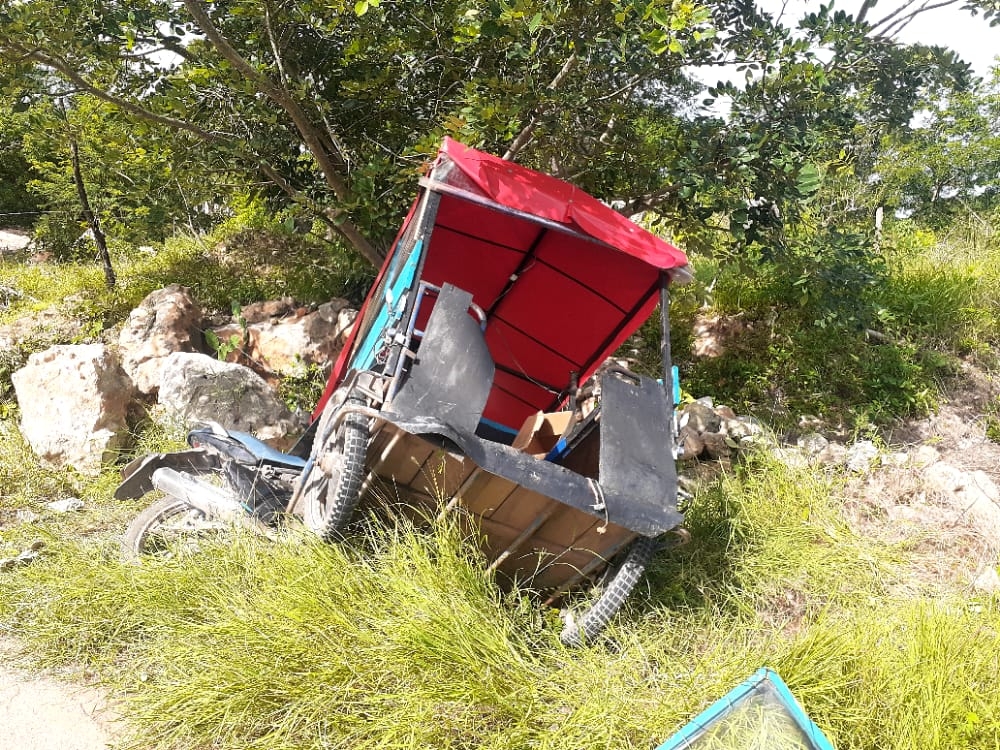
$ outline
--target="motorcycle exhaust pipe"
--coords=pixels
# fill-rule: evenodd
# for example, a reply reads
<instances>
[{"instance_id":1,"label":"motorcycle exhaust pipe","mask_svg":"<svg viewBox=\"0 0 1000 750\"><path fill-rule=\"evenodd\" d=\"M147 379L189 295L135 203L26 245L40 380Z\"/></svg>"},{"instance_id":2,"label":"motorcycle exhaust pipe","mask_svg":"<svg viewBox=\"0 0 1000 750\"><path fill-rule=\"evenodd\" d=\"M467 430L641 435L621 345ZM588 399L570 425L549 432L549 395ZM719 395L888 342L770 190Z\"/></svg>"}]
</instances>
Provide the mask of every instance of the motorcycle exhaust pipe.
<instances>
[{"instance_id":1,"label":"motorcycle exhaust pipe","mask_svg":"<svg viewBox=\"0 0 1000 750\"><path fill-rule=\"evenodd\" d=\"M153 486L160 491L183 500L207 516L230 521L238 520L249 512L232 493L225 489L196 479L189 475L167 467L161 467L154 471L151 478Z\"/></svg>"}]
</instances>

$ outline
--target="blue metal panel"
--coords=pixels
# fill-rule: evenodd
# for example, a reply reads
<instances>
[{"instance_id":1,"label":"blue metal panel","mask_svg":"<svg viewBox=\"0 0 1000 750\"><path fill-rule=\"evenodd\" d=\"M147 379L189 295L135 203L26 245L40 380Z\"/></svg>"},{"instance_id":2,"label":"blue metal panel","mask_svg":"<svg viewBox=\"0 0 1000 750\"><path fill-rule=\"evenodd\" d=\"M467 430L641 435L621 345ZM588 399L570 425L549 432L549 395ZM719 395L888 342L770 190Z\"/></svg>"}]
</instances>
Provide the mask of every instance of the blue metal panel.
<instances>
[{"instance_id":1,"label":"blue metal panel","mask_svg":"<svg viewBox=\"0 0 1000 750\"><path fill-rule=\"evenodd\" d=\"M385 333L389 328L397 326L406 308L407 296L416 293L415 277L423 248L423 242L421 238L407 257L401 268L396 268L403 249L397 246L396 257L387 272L389 279L385 300L372 299L370 303L379 305L380 309L370 329L364 334L365 338L350 363L349 368L357 370L368 370L373 367Z\"/></svg>"}]
</instances>

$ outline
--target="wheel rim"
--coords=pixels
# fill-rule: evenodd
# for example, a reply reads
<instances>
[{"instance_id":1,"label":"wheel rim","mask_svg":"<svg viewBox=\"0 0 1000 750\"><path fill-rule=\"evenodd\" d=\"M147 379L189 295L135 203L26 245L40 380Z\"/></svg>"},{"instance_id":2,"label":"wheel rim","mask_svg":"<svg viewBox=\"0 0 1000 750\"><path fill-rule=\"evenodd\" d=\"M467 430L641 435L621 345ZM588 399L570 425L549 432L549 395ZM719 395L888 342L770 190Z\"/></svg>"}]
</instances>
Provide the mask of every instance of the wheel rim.
<instances>
[{"instance_id":1,"label":"wheel rim","mask_svg":"<svg viewBox=\"0 0 1000 750\"><path fill-rule=\"evenodd\" d=\"M343 430L338 430L328 448L321 448L307 480L305 491L309 496L305 505L305 520L310 529L317 532L323 531L331 511L331 504L329 488L337 486L343 473L344 459L344 437Z\"/></svg>"},{"instance_id":2,"label":"wheel rim","mask_svg":"<svg viewBox=\"0 0 1000 750\"><path fill-rule=\"evenodd\" d=\"M138 540L137 553L143 557L157 557L161 559L171 559L197 553L206 544L218 539L227 529L227 525L219 521L207 518L204 513L190 506L178 506L178 508L155 524Z\"/></svg>"}]
</instances>

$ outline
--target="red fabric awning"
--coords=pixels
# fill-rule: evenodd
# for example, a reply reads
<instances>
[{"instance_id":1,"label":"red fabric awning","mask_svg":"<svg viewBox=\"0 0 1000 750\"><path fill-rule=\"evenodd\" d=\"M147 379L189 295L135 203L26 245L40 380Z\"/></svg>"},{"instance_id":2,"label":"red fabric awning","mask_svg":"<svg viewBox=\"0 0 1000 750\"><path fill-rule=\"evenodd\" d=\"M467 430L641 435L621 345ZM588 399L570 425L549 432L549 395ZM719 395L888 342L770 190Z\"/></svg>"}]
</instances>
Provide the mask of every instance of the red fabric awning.
<instances>
[{"instance_id":1,"label":"red fabric awning","mask_svg":"<svg viewBox=\"0 0 1000 750\"><path fill-rule=\"evenodd\" d=\"M450 138L445 138L439 153L439 162L446 159L467 176L483 195L499 204L564 225L605 243L658 269L666 270L687 265L687 258L682 251L638 226L613 209L569 183L464 145Z\"/></svg>"},{"instance_id":2,"label":"red fabric awning","mask_svg":"<svg viewBox=\"0 0 1000 750\"><path fill-rule=\"evenodd\" d=\"M582 382L643 323L655 307L662 274L687 265L685 254L569 183L445 139L436 161L422 185L440 198L425 248L420 278L438 286L449 283L473 293L474 302L487 312L485 338L497 368L493 389L483 417L516 429L528 414L557 407L574 373ZM318 415L326 399L346 373L354 343L353 335L333 371L326 393L314 413ZM397 238L396 247L405 245L421 215L418 198ZM372 298L391 261L390 257L380 274L358 319L364 319L367 306L384 304ZM417 328L424 325L430 309L423 309Z\"/></svg>"}]
</instances>

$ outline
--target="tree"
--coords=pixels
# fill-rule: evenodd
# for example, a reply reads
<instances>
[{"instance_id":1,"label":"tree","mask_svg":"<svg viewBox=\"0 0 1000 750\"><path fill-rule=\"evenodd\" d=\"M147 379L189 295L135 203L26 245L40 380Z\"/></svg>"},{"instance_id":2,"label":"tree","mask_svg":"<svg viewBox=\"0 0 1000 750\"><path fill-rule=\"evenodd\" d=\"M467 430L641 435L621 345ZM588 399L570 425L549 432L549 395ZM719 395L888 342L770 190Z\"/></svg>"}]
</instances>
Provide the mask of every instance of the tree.
<instances>
[{"instance_id":1,"label":"tree","mask_svg":"<svg viewBox=\"0 0 1000 750\"><path fill-rule=\"evenodd\" d=\"M29 226L37 219L40 206L36 197L29 191L28 184L35 176L22 150L22 141L24 133L24 121L21 104L15 98L0 94L0 226Z\"/></svg>"},{"instance_id":2,"label":"tree","mask_svg":"<svg viewBox=\"0 0 1000 750\"><path fill-rule=\"evenodd\" d=\"M814 192L823 161L840 152L858 129L900 126L943 51L902 50L887 37L901 19L867 21L875 2L867 2L855 18L827 7L806 17L795 34L746 0L724 0L707 7L688 0L526 0L409 2L381 0L316 4L309 0L180 0L23 0L4 0L0 14L0 60L44 69L142 123L147 134L171 131L198 142L205 162L230 164L322 218L336 235L376 264L384 253L412 188L412 179L444 133L566 178L628 212L654 211L687 238L728 233L740 244L763 242L780 246L782 226ZM732 99L732 116L713 115L695 104L703 88L687 72L740 62L754 75L747 87L719 85L712 92ZM961 78L961 65L948 57L952 78ZM834 51L825 63L819 48Z\"/></svg>"},{"instance_id":3,"label":"tree","mask_svg":"<svg viewBox=\"0 0 1000 750\"><path fill-rule=\"evenodd\" d=\"M931 90L913 128L884 139L879 160L875 166L874 179L887 210L913 215L933 225L946 223L958 213L989 210L996 206L1000 187L1000 70L995 70L991 82L979 84L967 91Z\"/></svg>"}]
</instances>

